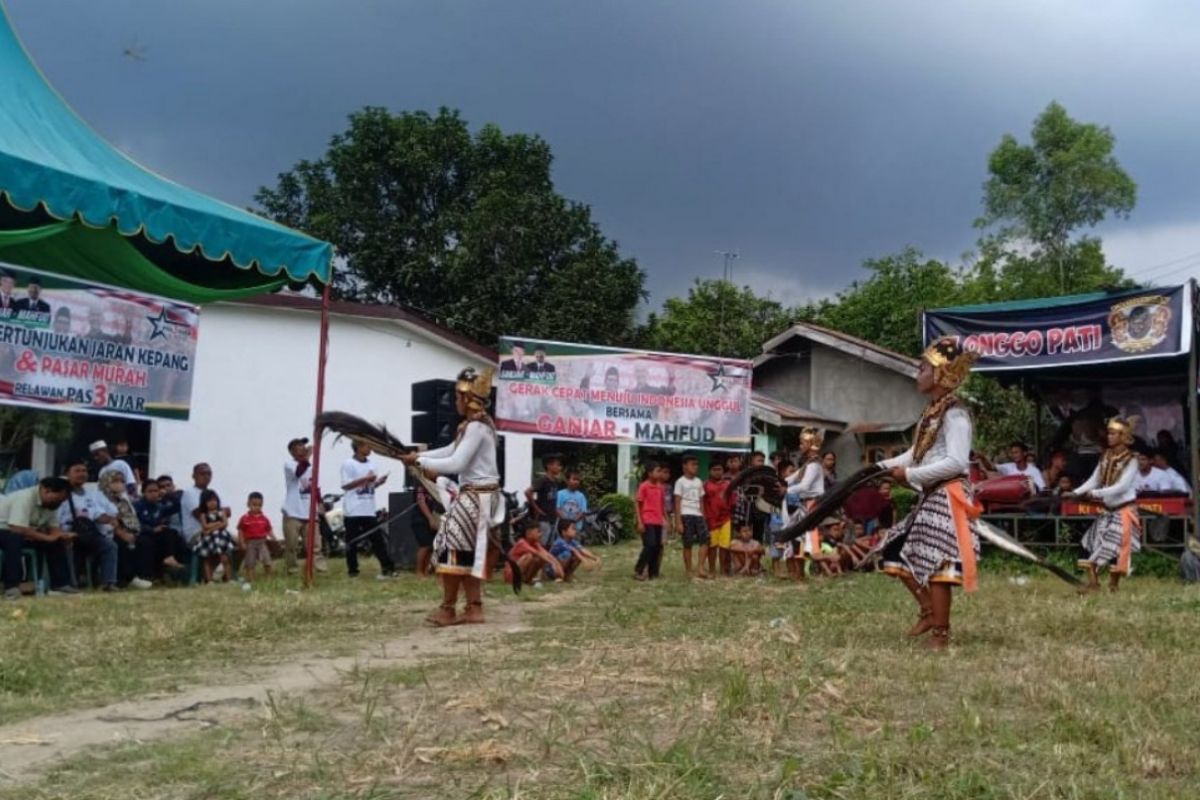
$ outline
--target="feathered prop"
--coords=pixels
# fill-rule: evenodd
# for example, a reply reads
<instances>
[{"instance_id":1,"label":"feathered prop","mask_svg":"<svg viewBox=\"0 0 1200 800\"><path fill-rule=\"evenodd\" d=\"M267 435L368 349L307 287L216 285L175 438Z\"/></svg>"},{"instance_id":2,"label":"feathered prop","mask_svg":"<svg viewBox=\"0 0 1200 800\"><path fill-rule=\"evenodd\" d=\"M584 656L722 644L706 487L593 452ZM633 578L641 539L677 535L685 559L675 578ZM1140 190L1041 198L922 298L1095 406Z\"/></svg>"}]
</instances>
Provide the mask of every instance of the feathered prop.
<instances>
[{"instance_id":1,"label":"feathered prop","mask_svg":"<svg viewBox=\"0 0 1200 800\"><path fill-rule=\"evenodd\" d=\"M840 509L850 494L861 486L882 474L885 470L877 464L872 464L860 470L837 484L828 492L799 520L785 527L776 533L776 541L779 546L796 539L818 526L820 522Z\"/></svg>"},{"instance_id":2,"label":"feathered prop","mask_svg":"<svg viewBox=\"0 0 1200 800\"><path fill-rule=\"evenodd\" d=\"M347 438L368 444L373 453L392 459L417 451L415 447L405 445L384 426L371 423L361 418L346 412L334 411L326 411L316 417L316 428L321 432L328 430L334 432L338 438ZM422 470L409 466L406 471L413 479L421 484L426 490L444 509L448 509L452 499L448 492L424 474Z\"/></svg>"},{"instance_id":3,"label":"feathered prop","mask_svg":"<svg viewBox=\"0 0 1200 800\"><path fill-rule=\"evenodd\" d=\"M750 467L741 471L731 479L725 491L726 501L732 503L736 491L740 488L745 496L757 501L761 500L771 507L778 507L784 502L784 486L778 474L773 467L765 466Z\"/></svg>"},{"instance_id":4,"label":"feathered prop","mask_svg":"<svg viewBox=\"0 0 1200 800\"><path fill-rule=\"evenodd\" d=\"M385 457L396 459L400 456L414 452L416 448L404 444L387 430L385 426L374 424L354 415L339 411L325 411L318 415L315 422L318 431L330 430L336 434L338 438L346 438L367 443L373 452Z\"/></svg>"},{"instance_id":5,"label":"feathered prop","mask_svg":"<svg viewBox=\"0 0 1200 800\"><path fill-rule=\"evenodd\" d=\"M1077 586L1083 584L1079 578L1055 564L1037 555L1025 547L994 525L982 519L976 519L973 523L978 534L990 543L1002 549L1031 561L1049 571L1058 577L1071 584Z\"/></svg>"}]
</instances>

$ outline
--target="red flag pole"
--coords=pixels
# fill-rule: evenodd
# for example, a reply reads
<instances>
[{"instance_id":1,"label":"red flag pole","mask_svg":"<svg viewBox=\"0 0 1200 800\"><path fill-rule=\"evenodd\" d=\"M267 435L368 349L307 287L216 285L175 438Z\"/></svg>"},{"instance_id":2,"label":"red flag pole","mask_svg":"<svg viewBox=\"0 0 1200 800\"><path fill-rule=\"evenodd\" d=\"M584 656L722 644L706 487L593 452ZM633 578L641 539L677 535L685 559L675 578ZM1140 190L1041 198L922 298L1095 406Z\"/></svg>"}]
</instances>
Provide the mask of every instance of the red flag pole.
<instances>
[{"instance_id":1,"label":"red flag pole","mask_svg":"<svg viewBox=\"0 0 1200 800\"><path fill-rule=\"evenodd\" d=\"M309 517L306 538L306 559L303 584L306 589L313 585L314 579L315 551L317 528L317 514L318 504L321 500L319 485L322 443L320 429L314 429ZM319 356L317 374L316 403L316 415L321 415L324 407L325 375L329 334L329 313L331 286L328 282L323 289L321 303L319 345Z\"/></svg>"}]
</instances>

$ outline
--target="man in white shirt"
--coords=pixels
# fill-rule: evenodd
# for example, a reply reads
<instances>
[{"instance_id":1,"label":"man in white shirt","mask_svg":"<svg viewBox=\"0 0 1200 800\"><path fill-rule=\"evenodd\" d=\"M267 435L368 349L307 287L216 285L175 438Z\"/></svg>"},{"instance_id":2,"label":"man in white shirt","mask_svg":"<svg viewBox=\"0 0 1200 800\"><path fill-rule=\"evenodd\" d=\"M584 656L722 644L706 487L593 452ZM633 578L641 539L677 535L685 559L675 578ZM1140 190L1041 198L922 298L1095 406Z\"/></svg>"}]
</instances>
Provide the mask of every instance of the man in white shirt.
<instances>
[{"instance_id":1,"label":"man in white shirt","mask_svg":"<svg viewBox=\"0 0 1200 800\"><path fill-rule=\"evenodd\" d=\"M104 485L104 477L106 473L114 471L120 472L124 480L126 490L131 498L136 498L138 489L136 477L132 469L124 459L114 459L105 440L98 440L89 445L89 451L99 466L98 477L98 483Z\"/></svg>"},{"instance_id":2,"label":"man in white shirt","mask_svg":"<svg viewBox=\"0 0 1200 800\"><path fill-rule=\"evenodd\" d=\"M1141 451L1137 453L1138 469L1138 474L1135 480L1135 488L1138 493L1147 492L1158 492L1167 491L1167 479L1163 471L1154 466L1152 453L1146 451Z\"/></svg>"},{"instance_id":3,"label":"man in white shirt","mask_svg":"<svg viewBox=\"0 0 1200 800\"><path fill-rule=\"evenodd\" d=\"M284 463L285 497L282 509L287 574L293 574L298 562L297 554L303 551L302 542L306 542L307 532L311 508L312 480L310 459L312 452L308 437L294 438L288 444L289 459ZM317 543L318 549L314 556L316 571L323 573L327 571L326 560Z\"/></svg>"},{"instance_id":4,"label":"man in white shirt","mask_svg":"<svg viewBox=\"0 0 1200 800\"><path fill-rule=\"evenodd\" d=\"M375 490L386 482L388 475L377 476L375 462L370 456L370 445L360 440L353 443L354 456L343 464L341 471L341 487L344 492L343 505L345 514L346 558L347 569L349 577L356 577L359 573L357 551L360 543L354 541L379 524L376 507ZM368 537L373 552L380 564L381 570L378 578L382 580L395 577L395 565L388 552L387 542L383 530L377 530Z\"/></svg>"},{"instance_id":5,"label":"man in white shirt","mask_svg":"<svg viewBox=\"0 0 1200 800\"><path fill-rule=\"evenodd\" d=\"M1045 481L1040 469L1030 460L1028 450L1022 442L1014 442L1009 447L1010 463L1002 463L997 466L998 471L1003 475L1025 475L1031 479L1037 491L1041 492L1046 488Z\"/></svg>"},{"instance_id":6,"label":"man in white shirt","mask_svg":"<svg viewBox=\"0 0 1200 800\"><path fill-rule=\"evenodd\" d=\"M1154 455L1154 466L1163 473L1162 482L1164 487L1161 491L1176 492L1191 496L1191 487L1189 482L1174 468L1169 465L1166 454L1161 451L1156 451Z\"/></svg>"},{"instance_id":7,"label":"man in white shirt","mask_svg":"<svg viewBox=\"0 0 1200 800\"><path fill-rule=\"evenodd\" d=\"M699 546L698 576L702 579L708 578L706 567L710 535L705 520L702 503L704 491L704 482L697 477L698 467L698 458L694 455L688 454L683 457L682 464L684 474L676 482L674 488L674 523L677 534L681 536L683 543L683 557L687 578L693 578L692 547Z\"/></svg>"},{"instance_id":8,"label":"man in white shirt","mask_svg":"<svg viewBox=\"0 0 1200 800\"><path fill-rule=\"evenodd\" d=\"M77 460L68 464L65 476L71 489L68 499L58 507L59 528L77 534L74 544L74 550L95 557L99 564L100 580L103 591L115 591L117 584L118 553L113 534L113 526L116 520L117 509L97 488L87 485L88 469L83 460ZM95 535L85 535L91 527L80 523L85 519L95 523Z\"/></svg>"}]
</instances>

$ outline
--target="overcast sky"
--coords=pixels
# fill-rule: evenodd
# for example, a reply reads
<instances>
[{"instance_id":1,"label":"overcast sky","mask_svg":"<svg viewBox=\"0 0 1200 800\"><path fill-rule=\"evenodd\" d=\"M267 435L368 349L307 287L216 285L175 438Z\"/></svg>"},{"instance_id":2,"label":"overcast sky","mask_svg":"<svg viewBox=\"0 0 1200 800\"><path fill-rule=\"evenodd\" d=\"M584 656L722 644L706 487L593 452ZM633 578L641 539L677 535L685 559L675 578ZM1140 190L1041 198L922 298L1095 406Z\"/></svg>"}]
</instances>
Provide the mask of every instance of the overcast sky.
<instances>
[{"instance_id":1,"label":"overcast sky","mask_svg":"<svg viewBox=\"0 0 1200 800\"><path fill-rule=\"evenodd\" d=\"M1110 223L1102 230L1110 259L1132 273L1173 283L1200 272L1200 108L1192 88L1200 69L1200 4L1188 2L998 0L994 2L673 0L5 0L17 32L52 83L95 128L142 164L238 205L300 158L318 158L349 113L369 103L399 110L458 108L474 128L486 122L546 137L556 155L556 186L567 196L590 204L600 224L647 272L654 301L683 292L694 276L720 276L719 250L740 250L735 277L790 303L832 293L863 274L861 261L912 245L952 260L972 246L987 155L1006 131L1027 139L1032 119L1054 98L1076 118L1110 125L1118 139L1117 156L1139 185L1138 206L1129 220Z\"/></svg>"}]
</instances>

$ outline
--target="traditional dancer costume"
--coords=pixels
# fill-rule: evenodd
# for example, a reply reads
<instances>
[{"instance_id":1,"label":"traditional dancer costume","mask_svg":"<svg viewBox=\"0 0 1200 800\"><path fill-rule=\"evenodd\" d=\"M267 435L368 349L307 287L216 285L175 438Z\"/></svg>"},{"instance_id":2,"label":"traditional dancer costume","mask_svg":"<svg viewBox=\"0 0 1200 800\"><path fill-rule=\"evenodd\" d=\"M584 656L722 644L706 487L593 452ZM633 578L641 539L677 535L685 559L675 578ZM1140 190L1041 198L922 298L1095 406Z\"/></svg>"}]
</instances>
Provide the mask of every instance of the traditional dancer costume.
<instances>
[{"instance_id":1,"label":"traditional dancer costume","mask_svg":"<svg viewBox=\"0 0 1200 800\"><path fill-rule=\"evenodd\" d=\"M433 542L436 570L442 577L444 597L442 606L427 618L436 626L483 622L482 605L482 581L484 577L490 533L498 513L503 510L496 453L497 437L494 423L486 410L490 395L492 374L490 369L480 374L469 368L458 375L456 390L465 420L460 424L454 444L424 453L414 459L417 467L439 473L457 474L459 479L459 493L449 506ZM459 583L466 583L467 607L463 615L455 617Z\"/></svg>"},{"instance_id":2,"label":"traditional dancer costume","mask_svg":"<svg viewBox=\"0 0 1200 800\"><path fill-rule=\"evenodd\" d=\"M1104 453L1091 477L1075 491L1080 497L1089 496L1104 503L1106 511L1096 519L1083 538L1082 547L1088 555L1077 564L1088 576L1087 592L1099 589L1098 571L1108 565L1110 578L1110 591L1117 591L1120 578L1130 572L1131 554L1141 549L1141 524L1136 505L1137 459L1130 447L1134 440L1132 426L1129 421L1114 417L1107 425L1110 446Z\"/></svg>"},{"instance_id":3,"label":"traditional dancer costume","mask_svg":"<svg viewBox=\"0 0 1200 800\"><path fill-rule=\"evenodd\" d=\"M798 494L801 502L795 514L801 516L813 507L818 499L824 494L824 471L820 457L820 450L823 440L822 432L815 428L804 428L801 434L800 441L803 451L801 467L788 478L791 493ZM807 557L820 553L820 534L816 528L805 533L799 541L794 540L785 547L784 558Z\"/></svg>"},{"instance_id":4,"label":"traditional dancer costume","mask_svg":"<svg viewBox=\"0 0 1200 800\"><path fill-rule=\"evenodd\" d=\"M967 376L976 355L964 351L953 339L945 338L929 346L922 358L933 371L932 386L926 390L934 396L917 425L913 447L901 455L879 463L885 469L903 468L904 480L920 492L909 514L884 533L872 552L882 552L882 571L900 579L918 602L921 616L908 634L915 637L932 630L931 648L942 648L948 643L951 587L962 584L967 592L976 590L976 560L980 545L970 522L980 514L969 487L968 472L973 426L969 411L961 404L955 392Z\"/></svg>"}]
</instances>

